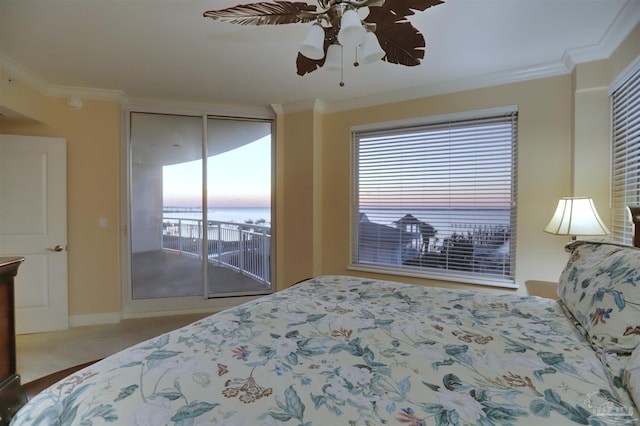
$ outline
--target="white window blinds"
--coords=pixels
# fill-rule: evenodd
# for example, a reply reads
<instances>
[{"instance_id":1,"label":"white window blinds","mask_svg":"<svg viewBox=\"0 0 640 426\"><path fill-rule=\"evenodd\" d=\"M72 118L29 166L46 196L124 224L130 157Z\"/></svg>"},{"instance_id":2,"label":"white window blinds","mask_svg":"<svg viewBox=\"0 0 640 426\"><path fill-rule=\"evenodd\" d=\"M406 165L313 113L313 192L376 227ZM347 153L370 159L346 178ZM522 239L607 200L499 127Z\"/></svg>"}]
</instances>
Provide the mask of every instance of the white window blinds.
<instances>
[{"instance_id":1,"label":"white window blinds","mask_svg":"<svg viewBox=\"0 0 640 426\"><path fill-rule=\"evenodd\" d=\"M632 238L633 226L629 218L627 206L640 206L640 63L632 69L628 78L623 79L622 83L614 89L611 95L612 123L612 190L613 216L612 237L614 241L632 245Z\"/></svg>"},{"instance_id":2,"label":"white window blinds","mask_svg":"<svg viewBox=\"0 0 640 426\"><path fill-rule=\"evenodd\" d=\"M496 285L514 285L515 226L517 111L510 107L508 112L488 115L476 111L462 118L415 126L359 131L354 132L354 156L355 162L352 267L385 272Z\"/></svg>"}]
</instances>

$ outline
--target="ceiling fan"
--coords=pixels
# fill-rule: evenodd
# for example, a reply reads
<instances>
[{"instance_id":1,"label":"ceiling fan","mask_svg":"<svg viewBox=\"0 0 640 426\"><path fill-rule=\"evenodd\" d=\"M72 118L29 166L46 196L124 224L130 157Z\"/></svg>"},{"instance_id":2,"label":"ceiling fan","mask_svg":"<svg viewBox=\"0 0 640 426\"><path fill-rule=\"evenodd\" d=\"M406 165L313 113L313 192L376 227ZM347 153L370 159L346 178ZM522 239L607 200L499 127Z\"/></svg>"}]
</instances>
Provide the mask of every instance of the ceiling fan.
<instances>
[{"instance_id":1,"label":"ceiling fan","mask_svg":"<svg viewBox=\"0 0 640 426\"><path fill-rule=\"evenodd\" d=\"M417 11L422 11L442 3L442 0L317 0L318 6L306 3L276 0L272 2L261 2L234 6L223 9L206 11L203 16L212 19L240 25L275 25L299 23L313 23L299 51L296 62L298 75L302 76L325 66L329 68L342 69L343 49L354 49L356 56L355 65L383 60L390 63L411 66L419 65L425 54L425 39L407 18Z\"/></svg>"}]
</instances>

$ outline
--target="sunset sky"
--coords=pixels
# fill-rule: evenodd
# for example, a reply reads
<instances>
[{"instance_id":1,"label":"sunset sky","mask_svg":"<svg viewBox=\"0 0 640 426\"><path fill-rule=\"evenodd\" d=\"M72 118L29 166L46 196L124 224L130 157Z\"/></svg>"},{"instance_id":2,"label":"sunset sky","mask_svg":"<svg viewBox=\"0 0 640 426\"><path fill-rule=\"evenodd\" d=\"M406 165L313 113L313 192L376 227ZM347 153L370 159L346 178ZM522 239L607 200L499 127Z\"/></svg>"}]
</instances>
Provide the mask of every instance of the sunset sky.
<instances>
[{"instance_id":1,"label":"sunset sky","mask_svg":"<svg viewBox=\"0 0 640 426\"><path fill-rule=\"evenodd\" d=\"M271 179L271 139L269 135L254 142L208 159L208 179L207 179L209 206L222 207L270 207ZM194 161L175 165L163 167L163 197L165 206L199 207L201 203L202 188L201 183L201 161Z\"/></svg>"}]
</instances>

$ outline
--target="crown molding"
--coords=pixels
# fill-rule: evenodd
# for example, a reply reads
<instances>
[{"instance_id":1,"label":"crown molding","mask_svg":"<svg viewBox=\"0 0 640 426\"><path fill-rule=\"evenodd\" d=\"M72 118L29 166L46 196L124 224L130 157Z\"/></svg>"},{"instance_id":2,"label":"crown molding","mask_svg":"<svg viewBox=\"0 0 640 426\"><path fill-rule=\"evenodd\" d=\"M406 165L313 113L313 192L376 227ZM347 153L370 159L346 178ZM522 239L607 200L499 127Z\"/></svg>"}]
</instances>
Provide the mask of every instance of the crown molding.
<instances>
[{"instance_id":1,"label":"crown molding","mask_svg":"<svg viewBox=\"0 0 640 426\"><path fill-rule=\"evenodd\" d=\"M599 42L593 45L580 48L572 49L567 50L563 58L563 62L572 64L569 70L572 70L574 65L576 64L600 60L609 58L614 51L640 22L640 1L634 0L628 0L620 11Z\"/></svg>"},{"instance_id":2,"label":"crown molding","mask_svg":"<svg viewBox=\"0 0 640 426\"><path fill-rule=\"evenodd\" d=\"M277 117L283 114L284 114L284 109L282 105L283 104L272 104L270 105Z\"/></svg>"},{"instance_id":3,"label":"crown molding","mask_svg":"<svg viewBox=\"0 0 640 426\"><path fill-rule=\"evenodd\" d=\"M127 102L126 94L120 90L100 89L63 86L54 86L42 78L7 56L0 52L0 68L8 75L24 83L45 96L58 97L74 97L86 99L116 101L122 104Z\"/></svg>"},{"instance_id":4,"label":"crown molding","mask_svg":"<svg viewBox=\"0 0 640 426\"><path fill-rule=\"evenodd\" d=\"M326 104L325 112L337 112L360 108L376 106L389 103L407 101L427 97L471 90L549 77L566 74L571 72L563 63L549 63L536 66L477 76L465 79L453 80L440 83L383 93L375 95L335 102Z\"/></svg>"},{"instance_id":5,"label":"crown molding","mask_svg":"<svg viewBox=\"0 0 640 426\"><path fill-rule=\"evenodd\" d=\"M260 107L256 106L245 106L226 104L216 104L182 101L155 99L131 98L123 107L129 110L134 110L138 112L149 112L175 114L196 115L206 114L210 115L230 117L249 117L259 119L271 119L275 118L275 109L271 106Z\"/></svg>"},{"instance_id":6,"label":"crown molding","mask_svg":"<svg viewBox=\"0 0 640 426\"><path fill-rule=\"evenodd\" d=\"M47 96L56 97L71 97L85 99L109 101L114 101L124 105L128 102L128 98L124 92L120 90L102 89L64 86L51 86L43 93Z\"/></svg>"},{"instance_id":7,"label":"crown molding","mask_svg":"<svg viewBox=\"0 0 640 426\"><path fill-rule=\"evenodd\" d=\"M215 115L252 117L270 119L274 118L274 113L269 108L211 104L150 99L130 99L123 90L116 90L53 85L52 85L14 60L0 52L0 69L10 76L24 83L45 96L55 97L89 99L94 100L111 101L119 103L123 108L145 110L179 112L199 115L204 112Z\"/></svg>"},{"instance_id":8,"label":"crown molding","mask_svg":"<svg viewBox=\"0 0 640 426\"><path fill-rule=\"evenodd\" d=\"M477 76L460 80L451 80L440 83L340 101L332 102L315 99L285 104L273 104L266 107L225 105L146 99L130 99L124 91L75 87L53 86L32 72L0 52L0 70L32 87L47 96L117 101L126 108L180 111L192 113L208 113L218 115L248 115L263 118L272 118L277 115L311 110L315 112L326 113L336 112L416 99L420 98L483 88L566 74L572 72L576 64L605 59L609 57L640 21L640 0L628 0L625 4L600 41L594 45L565 51L560 61L553 63L540 64L536 66Z\"/></svg>"},{"instance_id":9,"label":"crown molding","mask_svg":"<svg viewBox=\"0 0 640 426\"><path fill-rule=\"evenodd\" d=\"M530 67L483 75L461 80L453 80L427 86L416 87L408 89L341 101L326 103L326 112L336 112L422 98L427 97L494 86L562 75L572 72L576 64L609 58L617 48L640 22L640 0L628 0L627 1L602 38L597 44L581 48L565 50L560 62L543 64Z\"/></svg>"},{"instance_id":10,"label":"crown molding","mask_svg":"<svg viewBox=\"0 0 640 426\"><path fill-rule=\"evenodd\" d=\"M48 89L50 85L45 80L38 76L9 57L0 52L0 70L2 70L8 75L23 82L34 89L44 94Z\"/></svg>"},{"instance_id":11,"label":"crown molding","mask_svg":"<svg viewBox=\"0 0 640 426\"><path fill-rule=\"evenodd\" d=\"M307 100L285 104L278 104L277 108L280 111L279 114L285 114L306 111L313 110L311 111L323 113L327 112L328 104L320 99L316 98L315 99Z\"/></svg>"}]
</instances>

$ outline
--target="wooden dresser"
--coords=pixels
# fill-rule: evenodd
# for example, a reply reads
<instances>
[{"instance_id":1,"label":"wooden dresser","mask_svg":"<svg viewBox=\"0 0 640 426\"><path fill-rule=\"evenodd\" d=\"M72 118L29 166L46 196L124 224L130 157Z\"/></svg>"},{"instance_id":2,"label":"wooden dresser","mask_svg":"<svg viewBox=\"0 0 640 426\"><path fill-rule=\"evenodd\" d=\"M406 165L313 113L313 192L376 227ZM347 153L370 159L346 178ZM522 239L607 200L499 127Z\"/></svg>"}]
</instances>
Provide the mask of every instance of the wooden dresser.
<instances>
[{"instance_id":1,"label":"wooden dresser","mask_svg":"<svg viewBox=\"0 0 640 426\"><path fill-rule=\"evenodd\" d=\"M15 323L14 280L19 266L25 259L21 257L0 257L0 426L8 423L15 413L25 402L24 392L21 387L19 374L17 374L16 355Z\"/></svg>"}]
</instances>

